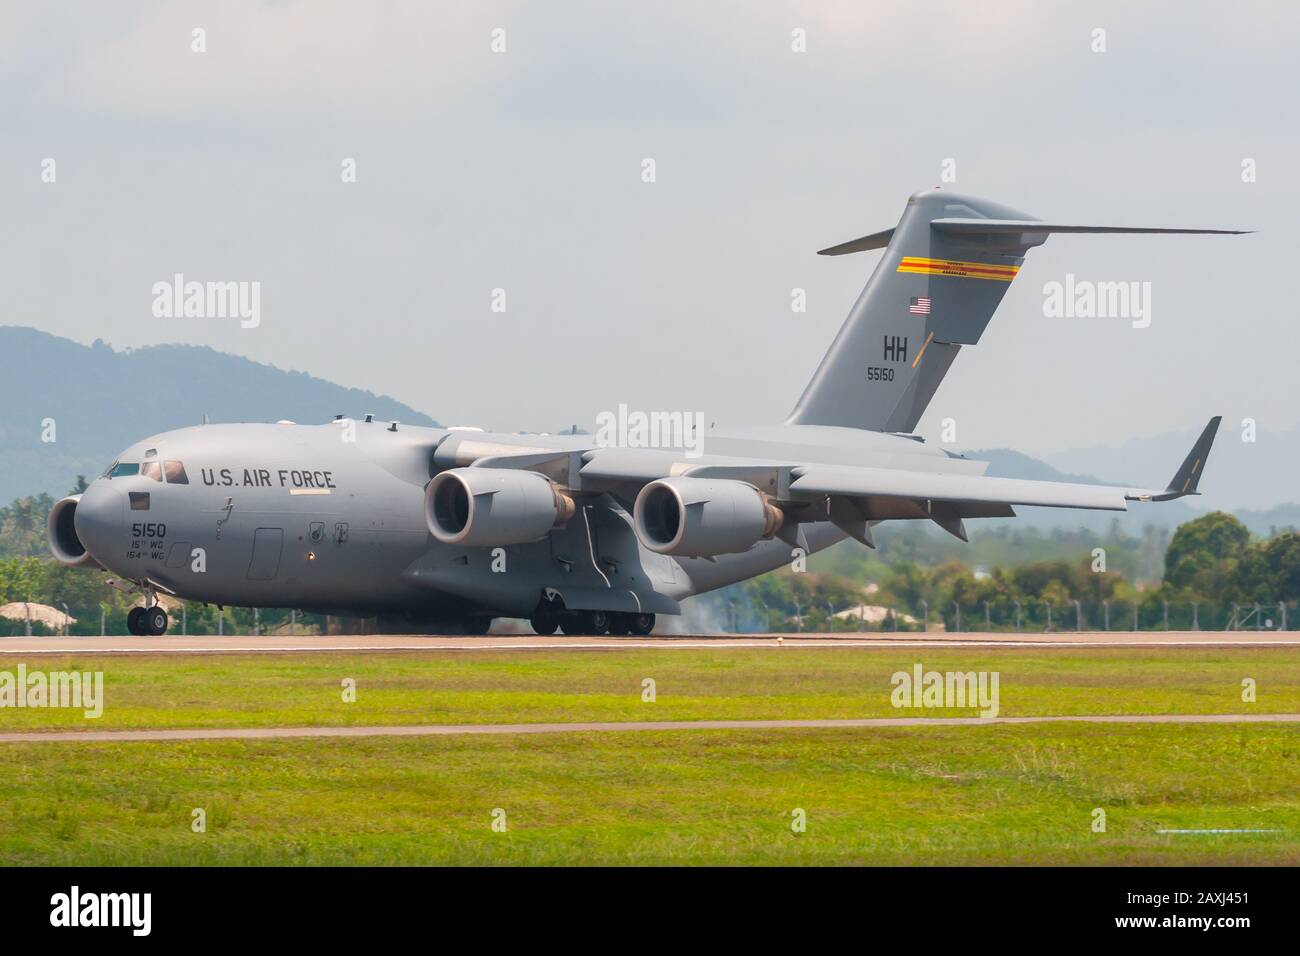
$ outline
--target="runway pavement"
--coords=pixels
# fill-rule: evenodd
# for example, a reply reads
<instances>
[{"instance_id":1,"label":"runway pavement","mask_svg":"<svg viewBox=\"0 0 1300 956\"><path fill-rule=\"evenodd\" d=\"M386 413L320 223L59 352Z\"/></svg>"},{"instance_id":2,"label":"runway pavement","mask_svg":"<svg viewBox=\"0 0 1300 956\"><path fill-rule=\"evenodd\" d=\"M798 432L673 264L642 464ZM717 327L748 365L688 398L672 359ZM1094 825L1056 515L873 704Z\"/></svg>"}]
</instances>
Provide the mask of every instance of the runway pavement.
<instances>
[{"instance_id":1,"label":"runway pavement","mask_svg":"<svg viewBox=\"0 0 1300 956\"><path fill-rule=\"evenodd\" d=\"M0 733L0 743L65 742L191 741L196 740L397 736L439 736L540 734L583 732L638 732L700 730L813 729L857 729L909 727L980 726L1061 722L1099 724L1153 724L1300 723L1300 714L1181 714L1177 715L1140 715L925 718L919 717L845 719L649 721L549 723L256 728L218 728Z\"/></svg>"},{"instance_id":2,"label":"runway pavement","mask_svg":"<svg viewBox=\"0 0 1300 956\"><path fill-rule=\"evenodd\" d=\"M263 636L61 637L0 637L0 655L89 653L182 654L340 652L608 650L650 649L807 648L843 649L919 647L1046 648L1127 647L1300 647L1300 631L1204 631L1084 632L1064 631L1055 633L866 633L715 635L655 635L648 637L611 637L494 635L484 637L417 635Z\"/></svg>"}]
</instances>

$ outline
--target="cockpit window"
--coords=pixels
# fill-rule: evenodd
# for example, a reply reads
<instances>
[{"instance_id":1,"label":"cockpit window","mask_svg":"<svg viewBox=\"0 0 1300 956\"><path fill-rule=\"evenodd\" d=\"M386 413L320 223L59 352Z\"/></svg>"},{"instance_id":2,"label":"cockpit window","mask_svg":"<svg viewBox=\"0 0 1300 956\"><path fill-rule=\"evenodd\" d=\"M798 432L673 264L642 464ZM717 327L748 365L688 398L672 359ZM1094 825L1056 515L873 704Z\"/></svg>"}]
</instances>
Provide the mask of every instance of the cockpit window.
<instances>
[{"instance_id":1,"label":"cockpit window","mask_svg":"<svg viewBox=\"0 0 1300 956\"><path fill-rule=\"evenodd\" d=\"M164 464L164 470L167 483L178 484L188 484L188 478L183 463L178 460L166 460Z\"/></svg>"},{"instance_id":2,"label":"cockpit window","mask_svg":"<svg viewBox=\"0 0 1300 956\"><path fill-rule=\"evenodd\" d=\"M117 462L112 467L108 474L109 479L136 475L140 472L140 467L138 463L126 462Z\"/></svg>"},{"instance_id":3,"label":"cockpit window","mask_svg":"<svg viewBox=\"0 0 1300 956\"><path fill-rule=\"evenodd\" d=\"M156 460L151 460L143 463L140 467L140 474L145 477L155 481L162 482L163 478L162 471L162 463Z\"/></svg>"}]
</instances>

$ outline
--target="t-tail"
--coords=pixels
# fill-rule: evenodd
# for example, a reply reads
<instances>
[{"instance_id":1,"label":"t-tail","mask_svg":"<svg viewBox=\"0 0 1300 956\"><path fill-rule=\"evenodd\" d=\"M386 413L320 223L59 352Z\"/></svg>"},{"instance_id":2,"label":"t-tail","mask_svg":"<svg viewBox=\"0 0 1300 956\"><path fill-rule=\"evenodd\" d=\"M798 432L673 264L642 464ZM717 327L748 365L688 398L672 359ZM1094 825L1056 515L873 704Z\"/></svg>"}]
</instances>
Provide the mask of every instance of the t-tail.
<instances>
[{"instance_id":1,"label":"t-tail","mask_svg":"<svg viewBox=\"0 0 1300 956\"><path fill-rule=\"evenodd\" d=\"M881 249L885 252L788 420L787 424L848 426L890 432L912 432L963 345L976 345L1030 249L1043 243L1051 233L1139 233L1242 234L1242 230L1101 226L1047 223L991 201L931 189L912 195L896 227L819 251L830 256Z\"/></svg>"}]
</instances>

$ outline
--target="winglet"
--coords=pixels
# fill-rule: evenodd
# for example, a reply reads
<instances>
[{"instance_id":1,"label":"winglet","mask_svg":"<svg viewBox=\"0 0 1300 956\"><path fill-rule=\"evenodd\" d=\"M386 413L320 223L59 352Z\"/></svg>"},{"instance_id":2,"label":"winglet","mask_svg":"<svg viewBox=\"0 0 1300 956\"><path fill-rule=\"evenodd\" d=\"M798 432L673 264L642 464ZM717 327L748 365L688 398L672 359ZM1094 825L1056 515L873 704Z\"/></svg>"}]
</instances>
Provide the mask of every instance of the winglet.
<instances>
[{"instance_id":1,"label":"winglet","mask_svg":"<svg viewBox=\"0 0 1300 956\"><path fill-rule=\"evenodd\" d=\"M1215 416L1208 423L1173 477L1164 493L1150 495L1150 500L1160 501L1198 494L1198 484L1218 428L1221 422L1222 416Z\"/></svg>"}]
</instances>

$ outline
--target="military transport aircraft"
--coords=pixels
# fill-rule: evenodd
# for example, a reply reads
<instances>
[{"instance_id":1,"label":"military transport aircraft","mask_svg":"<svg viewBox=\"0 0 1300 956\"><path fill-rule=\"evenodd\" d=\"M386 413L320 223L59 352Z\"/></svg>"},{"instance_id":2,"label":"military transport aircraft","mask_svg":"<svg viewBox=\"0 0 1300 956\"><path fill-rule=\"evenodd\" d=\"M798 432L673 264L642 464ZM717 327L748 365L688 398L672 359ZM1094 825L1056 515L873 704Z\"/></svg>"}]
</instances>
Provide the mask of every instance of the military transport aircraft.
<instances>
[{"instance_id":1,"label":"military transport aircraft","mask_svg":"<svg viewBox=\"0 0 1300 956\"><path fill-rule=\"evenodd\" d=\"M882 257L817 371L783 425L704 432L692 457L679 448L603 447L582 435L499 434L338 417L328 424L212 424L169 431L129 446L83 493L59 500L48 518L53 555L65 564L105 569L140 591L143 601L128 617L132 634L162 634L169 624L157 592L220 605L288 607L339 615L376 616L382 629L486 632L495 617L529 618L537 633L650 633L658 614L679 614L681 599L753 577L849 537L873 547L871 527L884 520L925 519L964 539L966 518L1014 516L1014 505L1124 510L1130 500L1157 501L1195 494L1219 420L1211 420L1165 488L1149 489L1008 479L984 475L988 464L928 445L912 432L961 347L976 344L1028 252L1053 233L1234 233L1238 231L1054 224L978 198L933 190L912 195L897 226L822 251L826 256L883 249Z\"/></svg>"}]
</instances>

